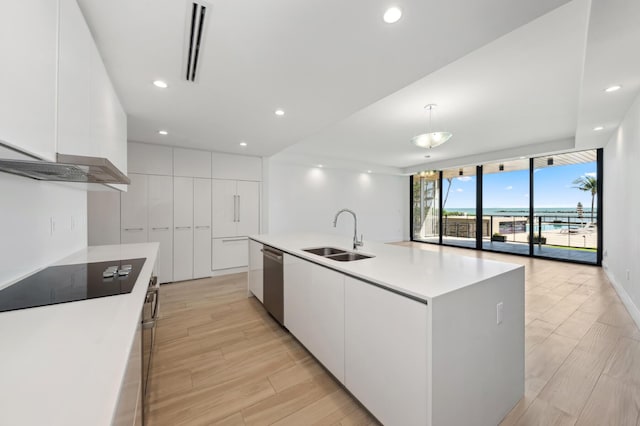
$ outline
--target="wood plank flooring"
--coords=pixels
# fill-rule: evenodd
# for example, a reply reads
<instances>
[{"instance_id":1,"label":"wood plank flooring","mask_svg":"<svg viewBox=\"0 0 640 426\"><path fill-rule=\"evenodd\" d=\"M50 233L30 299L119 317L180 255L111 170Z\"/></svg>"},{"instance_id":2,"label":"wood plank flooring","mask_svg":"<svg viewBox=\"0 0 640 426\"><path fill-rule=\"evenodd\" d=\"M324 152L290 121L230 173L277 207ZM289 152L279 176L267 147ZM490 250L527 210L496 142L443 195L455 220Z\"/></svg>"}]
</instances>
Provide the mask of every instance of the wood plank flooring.
<instances>
[{"instance_id":1,"label":"wood plank flooring","mask_svg":"<svg viewBox=\"0 0 640 426\"><path fill-rule=\"evenodd\" d=\"M378 424L318 363L306 350L271 318L255 298L246 298L246 274L233 274L228 276L163 285L161 289L161 316L158 325L150 378L148 424L155 425L362 425Z\"/></svg>"},{"instance_id":2,"label":"wood plank flooring","mask_svg":"<svg viewBox=\"0 0 640 426\"><path fill-rule=\"evenodd\" d=\"M279 327L255 298L246 298L246 273L164 285L161 289L161 318L158 323L156 345L151 369L148 425L365 425L379 423L334 380L297 341ZM453 252L465 255L506 261L525 265L526 277L526 384L525 396L504 419L501 425L640 425L640 333L600 268L456 248L406 242L398 244L427 250Z\"/></svg>"}]
</instances>

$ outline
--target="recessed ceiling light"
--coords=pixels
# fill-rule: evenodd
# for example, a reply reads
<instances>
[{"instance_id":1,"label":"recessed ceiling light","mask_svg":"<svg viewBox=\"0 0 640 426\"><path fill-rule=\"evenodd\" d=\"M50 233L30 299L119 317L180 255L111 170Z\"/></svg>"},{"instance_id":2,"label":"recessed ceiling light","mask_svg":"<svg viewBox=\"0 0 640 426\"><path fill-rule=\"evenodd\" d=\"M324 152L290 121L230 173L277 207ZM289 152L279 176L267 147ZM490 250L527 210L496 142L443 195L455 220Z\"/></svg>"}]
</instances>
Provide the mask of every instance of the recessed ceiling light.
<instances>
[{"instance_id":1,"label":"recessed ceiling light","mask_svg":"<svg viewBox=\"0 0 640 426\"><path fill-rule=\"evenodd\" d=\"M385 12L383 16L383 20L387 23L395 23L400 19L402 15L402 11L397 7L389 7Z\"/></svg>"},{"instance_id":2,"label":"recessed ceiling light","mask_svg":"<svg viewBox=\"0 0 640 426\"><path fill-rule=\"evenodd\" d=\"M367 173L372 173L372 170L367 170Z\"/></svg>"},{"instance_id":3,"label":"recessed ceiling light","mask_svg":"<svg viewBox=\"0 0 640 426\"><path fill-rule=\"evenodd\" d=\"M243 147L246 147L247 145L247 143L243 141L244 142L240 142L239 145Z\"/></svg>"},{"instance_id":4,"label":"recessed ceiling light","mask_svg":"<svg viewBox=\"0 0 640 426\"><path fill-rule=\"evenodd\" d=\"M317 166L318 168L322 168L325 167L321 164L318 164Z\"/></svg>"},{"instance_id":5,"label":"recessed ceiling light","mask_svg":"<svg viewBox=\"0 0 640 426\"><path fill-rule=\"evenodd\" d=\"M160 130L157 132L161 135L168 135L168 131L164 130Z\"/></svg>"},{"instance_id":6,"label":"recessed ceiling light","mask_svg":"<svg viewBox=\"0 0 640 426\"><path fill-rule=\"evenodd\" d=\"M157 87L159 88L163 88L163 89L168 87L168 84L165 82L161 80L156 80L152 83Z\"/></svg>"},{"instance_id":7,"label":"recessed ceiling light","mask_svg":"<svg viewBox=\"0 0 640 426\"><path fill-rule=\"evenodd\" d=\"M280 109L276 109L278 110L275 110L275 114L278 116L282 116L286 114L285 113L284 110Z\"/></svg>"},{"instance_id":8,"label":"recessed ceiling light","mask_svg":"<svg viewBox=\"0 0 640 426\"><path fill-rule=\"evenodd\" d=\"M598 127L594 127L593 130L596 131L600 131L604 129L604 127L602 126L596 126Z\"/></svg>"},{"instance_id":9,"label":"recessed ceiling light","mask_svg":"<svg viewBox=\"0 0 640 426\"><path fill-rule=\"evenodd\" d=\"M605 92L614 92L620 89L621 89L622 86L618 85L614 85L605 89Z\"/></svg>"},{"instance_id":10,"label":"recessed ceiling light","mask_svg":"<svg viewBox=\"0 0 640 426\"><path fill-rule=\"evenodd\" d=\"M522 156L518 158L522 159L525 159L527 157L524 156Z\"/></svg>"}]
</instances>

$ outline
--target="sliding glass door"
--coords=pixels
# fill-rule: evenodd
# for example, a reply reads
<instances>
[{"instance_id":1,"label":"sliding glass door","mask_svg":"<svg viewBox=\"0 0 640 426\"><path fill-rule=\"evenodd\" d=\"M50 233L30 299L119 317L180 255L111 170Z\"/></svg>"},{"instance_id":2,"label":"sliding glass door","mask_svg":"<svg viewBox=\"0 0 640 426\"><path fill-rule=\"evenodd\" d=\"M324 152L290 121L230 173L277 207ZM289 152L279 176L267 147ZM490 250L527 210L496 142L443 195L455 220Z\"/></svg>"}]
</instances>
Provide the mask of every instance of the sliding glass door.
<instances>
[{"instance_id":1,"label":"sliding glass door","mask_svg":"<svg viewBox=\"0 0 640 426\"><path fill-rule=\"evenodd\" d=\"M413 219L412 230L413 239L426 242L439 243L440 227L440 173L436 171L427 171L413 176L413 184L412 188L413 200L412 215Z\"/></svg>"},{"instance_id":2,"label":"sliding glass door","mask_svg":"<svg viewBox=\"0 0 640 426\"><path fill-rule=\"evenodd\" d=\"M524 158L475 166L423 172L412 176L412 239L419 241L593 264L600 264L602 240L601 229L601 199L602 149L531 158Z\"/></svg>"},{"instance_id":3,"label":"sliding glass door","mask_svg":"<svg viewBox=\"0 0 640 426\"><path fill-rule=\"evenodd\" d=\"M476 166L442 170L442 244L466 247L476 247Z\"/></svg>"},{"instance_id":4,"label":"sliding glass door","mask_svg":"<svg viewBox=\"0 0 640 426\"><path fill-rule=\"evenodd\" d=\"M483 212L483 248L488 250L529 255L529 235L530 205L529 164L529 159L515 160L483 165L482 190Z\"/></svg>"},{"instance_id":5,"label":"sliding glass door","mask_svg":"<svg viewBox=\"0 0 640 426\"><path fill-rule=\"evenodd\" d=\"M597 204L598 188L597 155L596 150L578 152L542 157L534 159L534 255L543 257L593 263L597 262L598 234L599 230Z\"/></svg>"}]
</instances>

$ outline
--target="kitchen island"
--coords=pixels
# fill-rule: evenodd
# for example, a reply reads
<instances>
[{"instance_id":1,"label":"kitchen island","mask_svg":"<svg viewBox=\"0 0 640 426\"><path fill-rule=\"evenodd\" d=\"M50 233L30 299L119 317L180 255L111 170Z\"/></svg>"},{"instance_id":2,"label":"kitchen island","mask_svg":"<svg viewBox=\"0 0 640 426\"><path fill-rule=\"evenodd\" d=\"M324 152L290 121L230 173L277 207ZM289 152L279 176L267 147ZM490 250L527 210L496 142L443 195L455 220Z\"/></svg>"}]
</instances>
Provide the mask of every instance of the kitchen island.
<instances>
[{"instance_id":1,"label":"kitchen island","mask_svg":"<svg viewBox=\"0 0 640 426\"><path fill-rule=\"evenodd\" d=\"M524 270L523 266L456 255L367 242L357 252L373 257L345 262L304 251L325 246L353 252L351 239L321 234L285 234L250 236L249 292L261 300L270 283L259 278L263 275L260 248L267 246L283 251L284 309L284 326L375 416L385 425L496 425L524 395Z\"/></svg>"},{"instance_id":2,"label":"kitchen island","mask_svg":"<svg viewBox=\"0 0 640 426\"><path fill-rule=\"evenodd\" d=\"M131 293L0 313L0 338L2 343L0 354L0 425L46 425L75 426L121 424L139 413L139 386L141 379L140 315L158 252L158 243L146 243L89 247L59 261L54 265L62 265L139 258L147 258Z\"/></svg>"}]
</instances>

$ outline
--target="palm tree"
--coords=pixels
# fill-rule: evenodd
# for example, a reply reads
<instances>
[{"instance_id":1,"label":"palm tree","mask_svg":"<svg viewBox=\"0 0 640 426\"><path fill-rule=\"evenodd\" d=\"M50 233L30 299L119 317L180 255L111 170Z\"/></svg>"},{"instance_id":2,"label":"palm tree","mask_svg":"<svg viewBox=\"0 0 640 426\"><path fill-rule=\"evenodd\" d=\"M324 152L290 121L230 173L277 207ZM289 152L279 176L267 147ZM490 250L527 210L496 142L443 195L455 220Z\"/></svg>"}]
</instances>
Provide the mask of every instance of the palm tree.
<instances>
[{"instance_id":1,"label":"palm tree","mask_svg":"<svg viewBox=\"0 0 640 426\"><path fill-rule=\"evenodd\" d=\"M581 176L581 177L573 181L574 187L582 191L590 192L592 197L591 204L591 221L593 224L594 218L593 219L594 212L594 200L597 193L597 178L593 176Z\"/></svg>"}]
</instances>

